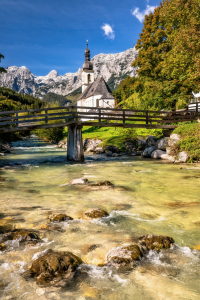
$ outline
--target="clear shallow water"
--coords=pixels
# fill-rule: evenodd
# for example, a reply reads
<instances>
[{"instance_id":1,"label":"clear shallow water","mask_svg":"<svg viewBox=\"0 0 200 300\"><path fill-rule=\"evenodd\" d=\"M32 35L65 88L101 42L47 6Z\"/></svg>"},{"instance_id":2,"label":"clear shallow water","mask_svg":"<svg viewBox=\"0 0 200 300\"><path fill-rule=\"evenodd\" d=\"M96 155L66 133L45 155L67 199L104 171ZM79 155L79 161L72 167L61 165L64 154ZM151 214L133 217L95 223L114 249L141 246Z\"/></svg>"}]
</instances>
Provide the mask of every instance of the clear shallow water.
<instances>
[{"instance_id":1,"label":"clear shallow water","mask_svg":"<svg viewBox=\"0 0 200 300\"><path fill-rule=\"evenodd\" d=\"M182 165L166 164L162 162L132 157L108 159L100 155L86 156L85 164L70 164L66 162L66 151L40 141L35 137L24 141L13 143L14 152L0 160L1 169L0 176L7 180L0 182L0 201L1 205L0 224L10 227L32 229L38 230L42 240L40 244L34 247L20 246L16 243L10 243L8 252L0 252L0 298L5 299L106 299L171 299L200 299L199 275L200 255L198 250L193 250L194 245L200 245L200 165ZM20 275L38 254L49 248L59 251L70 251L82 258L85 263L89 276L72 287L64 288L39 286L33 281L27 281ZM166 235L174 238L176 245L171 249L160 253L150 252L147 258L143 259L136 268L128 272L118 272L108 267L97 267L104 262L107 252L114 247L130 243L139 236L148 233ZM78 187L62 186L70 180L84 176L90 180L109 180L118 186L122 186L128 189L89 190ZM99 220L85 221L81 219L81 212L91 207L99 207L108 211L110 215ZM63 222L52 226L48 220L49 211L65 213L76 219L70 222ZM95 243L98 247L92 251L87 252L87 248Z\"/></svg>"}]
</instances>

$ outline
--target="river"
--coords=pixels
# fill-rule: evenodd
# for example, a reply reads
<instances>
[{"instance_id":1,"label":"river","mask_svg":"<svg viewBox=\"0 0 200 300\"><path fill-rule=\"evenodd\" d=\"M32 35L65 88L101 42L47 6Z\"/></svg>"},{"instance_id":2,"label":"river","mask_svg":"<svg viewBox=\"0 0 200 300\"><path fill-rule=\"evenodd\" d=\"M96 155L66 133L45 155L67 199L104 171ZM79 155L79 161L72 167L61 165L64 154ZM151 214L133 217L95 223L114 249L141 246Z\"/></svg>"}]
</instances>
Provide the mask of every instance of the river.
<instances>
[{"instance_id":1,"label":"river","mask_svg":"<svg viewBox=\"0 0 200 300\"><path fill-rule=\"evenodd\" d=\"M173 164L137 157L126 157L108 158L103 155L86 155L84 164L66 163L66 150L60 149L53 145L43 142L34 136L25 140L12 143L14 151L0 160L0 176L6 179L0 182L0 201L1 205L0 224L9 228L21 228L38 230L42 241L36 246L20 246L17 242L9 241L7 250L0 252L0 298L5 299L49 299L90 300L94 299L113 300L154 300L200 299L200 281L199 277L200 261L200 251L194 249L200 242L200 164ZM53 249L57 251L70 251L82 258L87 267L88 276L76 285L68 288L38 285L34 280L26 280L21 274L25 271L37 254L48 249ZM137 237L145 234L167 235L174 239L175 243L171 249L164 250L159 253L152 251L132 270L120 272L107 266L101 267L109 250L122 245L130 244ZM65 185L69 180L84 177L92 181L107 180L124 189L90 190ZM90 221L82 220L80 216L84 210L97 207L102 208L108 212L110 216ZM73 217L74 221L49 224L48 215L52 212L61 212ZM97 245L91 251L87 251L88 247L93 244Z\"/></svg>"}]
</instances>

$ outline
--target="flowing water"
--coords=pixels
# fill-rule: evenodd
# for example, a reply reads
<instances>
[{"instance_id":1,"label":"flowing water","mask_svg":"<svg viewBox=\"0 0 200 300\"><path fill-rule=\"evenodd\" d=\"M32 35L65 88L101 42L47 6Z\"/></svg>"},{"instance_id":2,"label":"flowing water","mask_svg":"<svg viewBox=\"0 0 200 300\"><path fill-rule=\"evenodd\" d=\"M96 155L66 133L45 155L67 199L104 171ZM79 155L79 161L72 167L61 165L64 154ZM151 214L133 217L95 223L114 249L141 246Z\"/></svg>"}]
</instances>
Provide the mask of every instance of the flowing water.
<instances>
[{"instance_id":1,"label":"flowing water","mask_svg":"<svg viewBox=\"0 0 200 300\"><path fill-rule=\"evenodd\" d=\"M66 162L66 151L44 143L33 136L26 140L17 142L12 145L15 150L1 160L0 176L7 180L0 182L0 198L1 204L0 225L10 228L18 228L33 229L39 232L42 241L35 246L20 246L17 242L7 241L8 250L0 253L0 298L5 299L66 299L79 300L103 299L122 300L161 299L165 300L190 299L200 299L200 282L199 278L200 260L200 251L194 249L200 242L200 164L175 165L136 157L117 158L109 159L102 155L95 155L85 156L85 164L71 164ZM78 281L76 285L65 287L45 286L39 285L33 280L27 280L21 275L39 254L47 249L52 249L58 251L70 251L82 258L85 264L80 267L87 270L87 276ZM175 245L170 249L164 250L159 253L152 251L132 270L124 271L115 270L108 266L99 267L104 262L107 252L115 247L132 243L135 238L145 234L170 235L175 241ZM63 185L72 179L84 177L92 181L109 180L119 187L123 186L125 189L119 188L103 190L90 190L75 186ZM91 221L82 220L80 216L82 211L95 207L104 208L109 214L107 217ZM49 212L61 212L73 217L73 222L49 223L48 216Z\"/></svg>"}]
</instances>

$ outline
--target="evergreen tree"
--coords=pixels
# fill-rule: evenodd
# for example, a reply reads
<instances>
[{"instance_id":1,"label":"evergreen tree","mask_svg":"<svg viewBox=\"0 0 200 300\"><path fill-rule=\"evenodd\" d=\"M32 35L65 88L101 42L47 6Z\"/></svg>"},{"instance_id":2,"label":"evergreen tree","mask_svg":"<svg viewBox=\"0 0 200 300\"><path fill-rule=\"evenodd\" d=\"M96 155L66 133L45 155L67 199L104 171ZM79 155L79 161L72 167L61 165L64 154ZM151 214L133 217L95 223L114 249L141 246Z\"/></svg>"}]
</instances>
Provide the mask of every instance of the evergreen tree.
<instances>
[{"instance_id":1,"label":"evergreen tree","mask_svg":"<svg viewBox=\"0 0 200 300\"><path fill-rule=\"evenodd\" d=\"M6 74L7 71L2 67L0 67L0 73L5 72ZM0 61L1 63L1 59L5 57L0 53Z\"/></svg>"}]
</instances>

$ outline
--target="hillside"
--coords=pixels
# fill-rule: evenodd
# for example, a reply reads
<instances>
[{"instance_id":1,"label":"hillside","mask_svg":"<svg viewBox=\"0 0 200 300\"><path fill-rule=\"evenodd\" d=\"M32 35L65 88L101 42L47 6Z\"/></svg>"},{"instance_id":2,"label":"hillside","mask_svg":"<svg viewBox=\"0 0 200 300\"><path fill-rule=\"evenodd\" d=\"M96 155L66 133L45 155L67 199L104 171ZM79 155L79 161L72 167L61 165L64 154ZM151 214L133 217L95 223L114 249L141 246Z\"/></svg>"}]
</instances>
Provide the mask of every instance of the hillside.
<instances>
[{"instance_id":1,"label":"hillside","mask_svg":"<svg viewBox=\"0 0 200 300\"><path fill-rule=\"evenodd\" d=\"M36 109L45 107L46 103L43 101L30 95L25 95L17 92L11 89L5 88L0 87L0 109L1 111L6 110L17 110Z\"/></svg>"},{"instance_id":2,"label":"hillside","mask_svg":"<svg viewBox=\"0 0 200 300\"><path fill-rule=\"evenodd\" d=\"M71 103L71 101L67 98L65 96L54 94L56 93L49 92L51 93L47 93L43 98L43 102L44 101L51 104L52 105L64 106L68 104L66 103Z\"/></svg>"},{"instance_id":3,"label":"hillside","mask_svg":"<svg viewBox=\"0 0 200 300\"><path fill-rule=\"evenodd\" d=\"M61 77L54 69L48 75L44 76L35 76L28 68L24 67L19 67L13 66L7 68L7 73L2 73L0 76L0 86L9 88L13 89L18 92L25 94L29 94L39 98L43 98L47 93L52 93L64 96L70 94L74 91L81 87L81 75L82 71L81 67L77 72L73 73L67 73ZM131 63L136 59L138 52L134 47L123 52L115 54L101 54L94 56L91 60L93 63L95 80L102 75L107 83L108 82L110 88L113 90L117 87L122 80L128 76L136 76L136 72L137 68L132 68ZM83 64L84 62L84 55L83 57Z\"/></svg>"}]
</instances>

